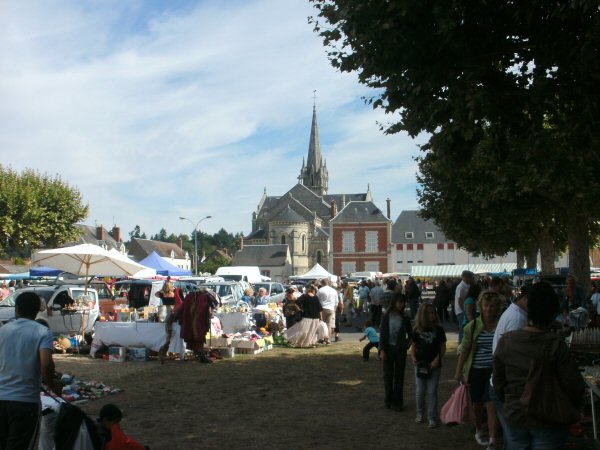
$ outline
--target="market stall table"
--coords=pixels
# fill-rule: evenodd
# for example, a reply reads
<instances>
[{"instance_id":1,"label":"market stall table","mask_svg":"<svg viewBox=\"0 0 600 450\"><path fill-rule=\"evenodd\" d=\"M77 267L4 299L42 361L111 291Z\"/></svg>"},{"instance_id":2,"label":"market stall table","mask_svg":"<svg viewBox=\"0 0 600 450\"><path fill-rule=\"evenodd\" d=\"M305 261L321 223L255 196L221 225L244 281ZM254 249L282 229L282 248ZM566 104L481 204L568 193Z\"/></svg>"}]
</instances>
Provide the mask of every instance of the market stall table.
<instances>
[{"instance_id":1,"label":"market stall table","mask_svg":"<svg viewBox=\"0 0 600 450\"><path fill-rule=\"evenodd\" d=\"M97 322L95 325L95 331L90 352L90 356L94 357L97 350L105 346L138 347L144 347L156 352L160 350L161 346L166 342L166 336L165 323L157 323L136 321L138 322ZM173 330L168 352L173 353L178 353L182 359L185 355L186 349L185 344L180 337L180 325L177 323L172 324Z\"/></svg>"}]
</instances>

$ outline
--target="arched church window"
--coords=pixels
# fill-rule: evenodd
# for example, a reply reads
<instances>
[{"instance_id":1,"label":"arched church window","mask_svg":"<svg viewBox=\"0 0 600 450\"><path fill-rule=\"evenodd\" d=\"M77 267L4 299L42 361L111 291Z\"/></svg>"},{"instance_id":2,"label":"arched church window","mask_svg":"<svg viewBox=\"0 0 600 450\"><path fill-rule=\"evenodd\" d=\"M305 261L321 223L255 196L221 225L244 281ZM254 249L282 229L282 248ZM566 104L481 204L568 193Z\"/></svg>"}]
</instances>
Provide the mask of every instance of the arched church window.
<instances>
[{"instance_id":1,"label":"arched church window","mask_svg":"<svg viewBox=\"0 0 600 450\"><path fill-rule=\"evenodd\" d=\"M317 251L316 254L317 263L322 264L322 253L321 251Z\"/></svg>"},{"instance_id":2,"label":"arched church window","mask_svg":"<svg viewBox=\"0 0 600 450\"><path fill-rule=\"evenodd\" d=\"M285 235L282 235L281 238L281 244L286 244L286 240Z\"/></svg>"},{"instance_id":3,"label":"arched church window","mask_svg":"<svg viewBox=\"0 0 600 450\"><path fill-rule=\"evenodd\" d=\"M303 234L301 237L301 249L303 253L306 251L306 235Z\"/></svg>"}]
</instances>

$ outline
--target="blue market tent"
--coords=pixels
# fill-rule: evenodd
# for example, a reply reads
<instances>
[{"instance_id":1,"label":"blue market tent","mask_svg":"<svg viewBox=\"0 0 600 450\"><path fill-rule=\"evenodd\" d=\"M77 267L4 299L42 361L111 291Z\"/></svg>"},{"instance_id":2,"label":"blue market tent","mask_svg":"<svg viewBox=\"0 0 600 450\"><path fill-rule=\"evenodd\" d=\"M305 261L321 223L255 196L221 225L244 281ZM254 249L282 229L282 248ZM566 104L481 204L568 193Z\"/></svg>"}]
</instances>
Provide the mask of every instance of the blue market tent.
<instances>
[{"instance_id":1,"label":"blue market tent","mask_svg":"<svg viewBox=\"0 0 600 450\"><path fill-rule=\"evenodd\" d=\"M29 272L30 276L34 277L37 276L42 277L46 276L46 277L59 275L65 271L62 270L49 267L41 266L39 267L31 267Z\"/></svg>"},{"instance_id":2,"label":"blue market tent","mask_svg":"<svg viewBox=\"0 0 600 450\"><path fill-rule=\"evenodd\" d=\"M155 250L144 259L138 263L156 270L156 275L171 276L187 276L191 275L191 271L180 268L171 264L158 255Z\"/></svg>"}]
</instances>

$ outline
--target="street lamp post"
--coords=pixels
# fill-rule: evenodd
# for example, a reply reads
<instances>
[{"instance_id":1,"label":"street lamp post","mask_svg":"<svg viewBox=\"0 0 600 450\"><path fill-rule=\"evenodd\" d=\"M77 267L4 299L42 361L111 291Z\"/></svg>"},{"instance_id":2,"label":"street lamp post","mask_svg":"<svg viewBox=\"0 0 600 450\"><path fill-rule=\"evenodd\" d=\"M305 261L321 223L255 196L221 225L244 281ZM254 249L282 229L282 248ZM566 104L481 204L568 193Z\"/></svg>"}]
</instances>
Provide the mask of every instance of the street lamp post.
<instances>
[{"instance_id":1,"label":"street lamp post","mask_svg":"<svg viewBox=\"0 0 600 450\"><path fill-rule=\"evenodd\" d=\"M187 218L179 216L180 221L181 220L190 222L194 228L194 272L197 277L198 273L198 259L197 236L197 229L199 225L203 220L208 219L213 217L209 215L200 219L195 225L195 227L193 221Z\"/></svg>"}]
</instances>

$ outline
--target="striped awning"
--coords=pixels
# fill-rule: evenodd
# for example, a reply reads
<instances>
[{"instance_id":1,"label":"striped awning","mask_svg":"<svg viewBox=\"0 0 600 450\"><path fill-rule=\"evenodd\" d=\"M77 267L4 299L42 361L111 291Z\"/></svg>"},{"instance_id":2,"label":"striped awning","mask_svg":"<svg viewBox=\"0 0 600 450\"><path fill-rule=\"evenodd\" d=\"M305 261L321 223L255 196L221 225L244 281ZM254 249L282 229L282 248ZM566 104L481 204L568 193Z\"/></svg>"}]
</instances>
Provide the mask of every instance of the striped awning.
<instances>
[{"instance_id":1,"label":"striped awning","mask_svg":"<svg viewBox=\"0 0 600 450\"><path fill-rule=\"evenodd\" d=\"M411 277L460 277L464 270L469 270L476 274L487 274L510 273L517 268L517 263L500 263L498 264L474 264L452 265L420 266L412 266L411 271Z\"/></svg>"}]
</instances>

